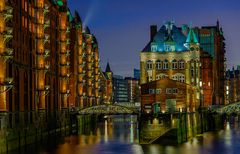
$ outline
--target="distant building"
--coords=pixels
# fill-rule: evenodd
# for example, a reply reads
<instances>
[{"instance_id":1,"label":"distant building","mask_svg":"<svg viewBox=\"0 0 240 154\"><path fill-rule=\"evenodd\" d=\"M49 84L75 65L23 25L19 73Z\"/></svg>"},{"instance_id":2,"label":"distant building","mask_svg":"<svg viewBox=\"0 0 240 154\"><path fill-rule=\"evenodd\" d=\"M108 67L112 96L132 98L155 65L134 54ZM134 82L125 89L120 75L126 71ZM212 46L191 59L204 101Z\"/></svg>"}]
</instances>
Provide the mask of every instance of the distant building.
<instances>
[{"instance_id":1,"label":"distant building","mask_svg":"<svg viewBox=\"0 0 240 154\"><path fill-rule=\"evenodd\" d=\"M226 100L227 104L236 102L240 101L240 66L238 66L236 70L233 66L232 70L228 70L226 73Z\"/></svg>"},{"instance_id":2,"label":"distant building","mask_svg":"<svg viewBox=\"0 0 240 154\"><path fill-rule=\"evenodd\" d=\"M212 62L212 70L213 70L211 75L213 79L211 83L210 83L213 87L212 100L212 104L219 105L223 105L225 100L224 95L226 90L224 85L226 68L225 49L225 44L224 40L225 40L222 29L219 24L218 20L216 26L206 26L199 28L194 28L194 30L198 38L202 51L206 52L210 55L211 55L212 59L211 64ZM209 83L204 83L207 84Z\"/></svg>"},{"instance_id":3,"label":"distant building","mask_svg":"<svg viewBox=\"0 0 240 154\"><path fill-rule=\"evenodd\" d=\"M162 106L168 106L170 102L175 102L175 105L169 105L172 107L181 107L185 110L189 111L193 111L200 107L208 107L213 104L224 104L224 78L225 62L225 50L223 33L217 21L217 26L197 28L193 28L186 25L179 27L175 26L173 22L166 22L158 31L156 25L151 26L151 30L150 41L142 51L140 55L140 69L141 73L140 82L142 86L141 91L141 99L142 105L148 109L156 103L160 103L163 110L167 110ZM146 98L151 94L155 93L157 97L161 93L156 93L156 90L149 90L149 86L153 84L159 85L157 83L162 83L161 87L162 91L166 92L168 88L177 89L176 93L170 97L163 96L160 100L160 102L156 102L157 100ZM186 92L183 88L189 86L192 88L184 88L191 91ZM163 84L162 80L168 83L168 84ZM176 86L174 87L169 87L169 84ZM187 98L183 101L180 101L184 99L179 97ZM170 79L168 81L164 78ZM170 109L175 111L176 109ZM186 95L181 95L183 93Z\"/></svg>"},{"instance_id":4,"label":"distant building","mask_svg":"<svg viewBox=\"0 0 240 154\"><path fill-rule=\"evenodd\" d=\"M106 88L106 92L105 99L106 97L106 102L111 103L113 102L113 72L112 72L109 64L108 62L105 70L105 76L107 80L106 86L107 90Z\"/></svg>"},{"instance_id":5,"label":"distant building","mask_svg":"<svg viewBox=\"0 0 240 154\"><path fill-rule=\"evenodd\" d=\"M125 102L129 102L128 95L128 84L127 80L125 80L122 76L118 75L113 75L113 101L114 103Z\"/></svg>"},{"instance_id":6,"label":"distant building","mask_svg":"<svg viewBox=\"0 0 240 154\"><path fill-rule=\"evenodd\" d=\"M127 80L128 86L128 98L129 102L140 102L140 87L139 80L135 78L129 77L125 77L126 82Z\"/></svg>"},{"instance_id":7,"label":"distant building","mask_svg":"<svg viewBox=\"0 0 240 154\"><path fill-rule=\"evenodd\" d=\"M139 69L135 69L134 67L134 78L138 80L140 80L140 70Z\"/></svg>"}]
</instances>

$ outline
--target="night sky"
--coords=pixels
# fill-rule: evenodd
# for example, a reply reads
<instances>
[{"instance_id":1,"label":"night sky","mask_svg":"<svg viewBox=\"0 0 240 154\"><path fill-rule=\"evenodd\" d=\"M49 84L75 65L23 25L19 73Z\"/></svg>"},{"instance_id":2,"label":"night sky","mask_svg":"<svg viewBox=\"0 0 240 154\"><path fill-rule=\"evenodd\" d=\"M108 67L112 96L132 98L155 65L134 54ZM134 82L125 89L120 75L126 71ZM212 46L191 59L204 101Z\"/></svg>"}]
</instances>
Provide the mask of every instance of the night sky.
<instances>
[{"instance_id":1,"label":"night sky","mask_svg":"<svg viewBox=\"0 0 240 154\"><path fill-rule=\"evenodd\" d=\"M71 11L78 10L84 24L85 25L89 26L91 31L98 39L101 62L102 69L105 70L107 61L109 61L112 70L114 74L126 76L133 76L133 68L139 68L139 62L140 52L149 41L149 37L150 25L157 24L159 29L165 21L174 20L177 26L181 26L183 24L188 24L192 22L194 26L206 26L215 25L218 18L223 29L226 42L226 49L227 67L231 68L235 65L240 64L240 38L240 0L67 0Z\"/></svg>"}]
</instances>

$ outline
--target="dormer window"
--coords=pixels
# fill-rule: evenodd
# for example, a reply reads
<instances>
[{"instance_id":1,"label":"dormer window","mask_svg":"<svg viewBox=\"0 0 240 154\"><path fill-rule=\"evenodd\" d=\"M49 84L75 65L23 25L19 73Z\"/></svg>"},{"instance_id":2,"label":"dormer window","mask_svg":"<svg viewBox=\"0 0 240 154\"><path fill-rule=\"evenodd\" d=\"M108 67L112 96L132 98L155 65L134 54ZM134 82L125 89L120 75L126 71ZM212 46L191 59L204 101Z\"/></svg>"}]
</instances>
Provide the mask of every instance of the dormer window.
<instances>
[{"instance_id":1,"label":"dormer window","mask_svg":"<svg viewBox=\"0 0 240 154\"><path fill-rule=\"evenodd\" d=\"M157 45L151 45L151 51L156 52L157 50Z\"/></svg>"}]
</instances>

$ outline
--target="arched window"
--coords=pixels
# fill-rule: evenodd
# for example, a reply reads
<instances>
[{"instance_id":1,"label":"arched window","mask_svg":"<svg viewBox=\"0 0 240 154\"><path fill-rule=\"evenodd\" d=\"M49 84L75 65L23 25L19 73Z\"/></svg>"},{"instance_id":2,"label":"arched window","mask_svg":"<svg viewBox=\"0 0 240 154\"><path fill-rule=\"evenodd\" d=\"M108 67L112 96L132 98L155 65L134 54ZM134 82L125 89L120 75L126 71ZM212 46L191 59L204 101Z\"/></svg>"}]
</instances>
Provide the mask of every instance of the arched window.
<instances>
[{"instance_id":1,"label":"arched window","mask_svg":"<svg viewBox=\"0 0 240 154\"><path fill-rule=\"evenodd\" d=\"M165 74L160 73L162 74L160 74L156 75L156 80L163 79L163 78L167 78L169 76Z\"/></svg>"},{"instance_id":2,"label":"arched window","mask_svg":"<svg viewBox=\"0 0 240 154\"><path fill-rule=\"evenodd\" d=\"M185 61L184 60L180 60L179 63L179 69L185 69Z\"/></svg>"},{"instance_id":3,"label":"arched window","mask_svg":"<svg viewBox=\"0 0 240 154\"><path fill-rule=\"evenodd\" d=\"M173 75L172 78L172 80L174 80L178 81L178 75Z\"/></svg>"},{"instance_id":4,"label":"arched window","mask_svg":"<svg viewBox=\"0 0 240 154\"><path fill-rule=\"evenodd\" d=\"M152 62L153 61L149 60L147 62L147 70L151 70L152 68Z\"/></svg>"},{"instance_id":5,"label":"arched window","mask_svg":"<svg viewBox=\"0 0 240 154\"><path fill-rule=\"evenodd\" d=\"M165 69L165 70L169 68L168 64L168 60L164 60L163 65L163 69Z\"/></svg>"},{"instance_id":6,"label":"arched window","mask_svg":"<svg viewBox=\"0 0 240 154\"><path fill-rule=\"evenodd\" d=\"M181 73L177 73L172 76L172 80L173 80L185 83L185 75Z\"/></svg>"},{"instance_id":7,"label":"arched window","mask_svg":"<svg viewBox=\"0 0 240 154\"><path fill-rule=\"evenodd\" d=\"M177 59L176 61L175 58L172 62L172 69L177 69L178 67Z\"/></svg>"},{"instance_id":8,"label":"arched window","mask_svg":"<svg viewBox=\"0 0 240 154\"><path fill-rule=\"evenodd\" d=\"M156 68L157 70L161 70L162 68L162 62L159 60L157 60L156 63Z\"/></svg>"}]
</instances>

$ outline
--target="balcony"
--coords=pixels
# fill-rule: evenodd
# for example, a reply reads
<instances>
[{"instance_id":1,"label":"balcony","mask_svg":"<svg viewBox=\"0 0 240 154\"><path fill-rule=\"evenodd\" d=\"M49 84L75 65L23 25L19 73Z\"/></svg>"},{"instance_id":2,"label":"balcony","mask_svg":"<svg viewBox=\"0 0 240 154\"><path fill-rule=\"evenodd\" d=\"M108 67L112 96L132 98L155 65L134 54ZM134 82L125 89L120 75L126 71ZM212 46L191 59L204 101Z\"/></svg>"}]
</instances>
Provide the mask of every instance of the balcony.
<instances>
[{"instance_id":1,"label":"balcony","mask_svg":"<svg viewBox=\"0 0 240 154\"><path fill-rule=\"evenodd\" d=\"M0 93L3 93L8 91L13 88L13 78L6 78L1 84L0 82L0 86L1 88Z\"/></svg>"},{"instance_id":2,"label":"balcony","mask_svg":"<svg viewBox=\"0 0 240 154\"><path fill-rule=\"evenodd\" d=\"M48 95L50 91L50 85L45 85L43 89L40 89L40 88L36 89L36 92L38 92L38 95L37 95L38 96L38 100L40 96L45 96ZM39 101L39 100L38 101Z\"/></svg>"},{"instance_id":3,"label":"balcony","mask_svg":"<svg viewBox=\"0 0 240 154\"><path fill-rule=\"evenodd\" d=\"M45 64L45 71L44 69L45 73L49 71L50 67L50 64Z\"/></svg>"},{"instance_id":4,"label":"balcony","mask_svg":"<svg viewBox=\"0 0 240 154\"><path fill-rule=\"evenodd\" d=\"M66 32L68 35L70 32L70 28L68 26Z\"/></svg>"},{"instance_id":5,"label":"balcony","mask_svg":"<svg viewBox=\"0 0 240 154\"><path fill-rule=\"evenodd\" d=\"M46 3L44 7L44 15L47 15L49 12L49 7Z\"/></svg>"},{"instance_id":6,"label":"balcony","mask_svg":"<svg viewBox=\"0 0 240 154\"><path fill-rule=\"evenodd\" d=\"M49 55L50 51L51 50L45 49L44 54L44 58L46 58L50 56L50 53Z\"/></svg>"},{"instance_id":7,"label":"balcony","mask_svg":"<svg viewBox=\"0 0 240 154\"><path fill-rule=\"evenodd\" d=\"M4 41L5 43L10 41L13 37L12 32L13 34L13 28L7 27L4 34L3 35Z\"/></svg>"},{"instance_id":8,"label":"balcony","mask_svg":"<svg viewBox=\"0 0 240 154\"><path fill-rule=\"evenodd\" d=\"M48 28L49 26L50 28L50 20L46 20L44 23L44 29Z\"/></svg>"},{"instance_id":9,"label":"balcony","mask_svg":"<svg viewBox=\"0 0 240 154\"><path fill-rule=\"evenodd\" d=\"M49 43L49 39L50 35L48 34L43 35L45 36L44 43L44 44Z\"/></svg>"},{"instance_id":10,"label":"balcony","mask_svg":"<svg viewBox=\"0 0 240 154\"><path fill-rule=\"evenodd\" d=\"M66 56L69 57L71 52L72 51L68 50L66 52Z\"/></svg>"},{"instance_id":11,"label":"balcony","mask_svg":"<svg viewBox=\"0 0 240 154\"><path fill-rule=\"evenodd\" d=\"M9 6L4 7L7 8L4 10L6 10L4 14L4 18L5 22L7 22L13 18L12 12L13 14L13 8Z\"/></svg>"},{"instance_id":12,"label":"balcony","mask_svg":"<svg viewBox=\"0 0 240 154\"><path fill-rule=\"evenodd\" d=\"M13 52L14 50L10 48L6 48L4 52L0 54L0 57L4 58L5 61L7 61L13 58Z\"/></svg>"},{"instance_id":13,"label":"balcony","mask_svg":"<svg viewBox=\"0 0 240 154\"><path fill-rule=\"evenodd\" d=\"M71 42L69 38L66 40L66 44L69 45L70 45Z\"/></svg>"}]
</instances>

